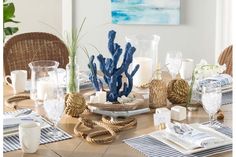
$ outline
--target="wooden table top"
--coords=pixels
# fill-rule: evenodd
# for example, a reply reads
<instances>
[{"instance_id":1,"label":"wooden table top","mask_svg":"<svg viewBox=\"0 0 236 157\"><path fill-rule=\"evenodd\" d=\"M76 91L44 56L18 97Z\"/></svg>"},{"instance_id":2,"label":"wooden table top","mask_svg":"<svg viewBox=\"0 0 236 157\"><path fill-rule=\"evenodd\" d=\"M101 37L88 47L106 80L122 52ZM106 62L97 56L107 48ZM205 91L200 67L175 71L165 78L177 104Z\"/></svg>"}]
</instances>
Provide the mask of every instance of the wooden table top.
<instances>
[{"instance_id":1,"label":"wooden table top","mask_svg":"<svg viewBox=\"0 0 236 157\"><path fill-rule=\"evenodd\" d=\"M40 145L38 151L33 154L24 154L21 150L13 151L6 153L4 153L4 157L65 157L79 157L77 156L86 157L138 157L145 156L140 153L122 142L123 139L134 137L149 133L156 130L154 126L153 119L153 114L151 113L144 114L135 116L137 119L138 123L136 128L119 133L118 134L117 138L113 143L104 145L90 144L81 138L74 136L73 129L78 119L63 115L61 120L59 126L73 136L73 138L68 140L61 141L48 144ZM202 122L208 121L208 116L202 107L198 109L200 110L192 112L188 112L188 118L182 122L192 123L197 122L201 123ZM224 112L225 116L223 123L227 126L232 127L232 105L225 105L221 107ZM25 101L21 101L16 105L20 108L30 108L34 109L33 102L32 100L27 100ZM4 100L13 95L13 92L10 86L4 85ZM214 156L217 157L228 157L232 156L232 152L227 152ZM4 111L10 111L15 110L4 104ZM96 116L91 114L90 117Z\"/></svg>"}]
</instances>

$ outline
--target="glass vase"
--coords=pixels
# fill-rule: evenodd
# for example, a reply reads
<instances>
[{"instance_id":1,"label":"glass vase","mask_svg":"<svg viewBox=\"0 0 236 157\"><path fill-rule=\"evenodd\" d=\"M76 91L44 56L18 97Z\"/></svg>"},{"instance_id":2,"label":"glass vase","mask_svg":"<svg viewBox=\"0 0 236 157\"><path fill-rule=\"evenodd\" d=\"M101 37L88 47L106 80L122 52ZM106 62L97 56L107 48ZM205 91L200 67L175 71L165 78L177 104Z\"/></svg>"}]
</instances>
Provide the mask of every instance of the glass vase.
<instances>
[{"instance_id":1,"label":"glass vase","mask_svg":"<svg viewBox=\"0 0 236 157\"><path fill-rule=\"evenodd\" d=\"M66 67L66 78L67 82L66 91L68 93L76 93L80 91L79 86L79 66L76 62L76 58L74 57L69 57L69 62Z\"/></svg>"},{"instance_id":2,"label":"glass vase","mask_svg":"<svg viewBox=\"0 0 236 157\"><path fill-rule=\"evenodd\" d=\"M159 63L158 58L158 47L160 38L159 36L154 34L155 35L138 34L140 35L135 35L127 36L126 38L126 42L130 42L132 46L133 46L136 48L136 52L134 53L134 57L132 65L133 65L133 69L138 63L140 66L140 67L136 74L135 74L133 79L134 81L134 86L139 87L145 86L147 84L151 82L152 78L153 75L156 70L158 63Z\"/></svg>"}]
</instances>

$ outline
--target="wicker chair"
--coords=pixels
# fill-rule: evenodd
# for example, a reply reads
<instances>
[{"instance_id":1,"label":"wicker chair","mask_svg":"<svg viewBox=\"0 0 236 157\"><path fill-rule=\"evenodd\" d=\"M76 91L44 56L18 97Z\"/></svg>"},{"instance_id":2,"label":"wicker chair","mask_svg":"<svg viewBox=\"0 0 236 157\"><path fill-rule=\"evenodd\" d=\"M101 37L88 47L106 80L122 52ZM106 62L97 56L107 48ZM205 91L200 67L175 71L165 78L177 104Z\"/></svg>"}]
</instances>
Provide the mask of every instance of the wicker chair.
<instances>
[{"instance_id":1,"label":"wicker chair","mask_svg":"<svg viewBox=\"0 0 236 157\"><path fill-rule=\"evenodd\" d=\"M54 60L60 62L59 67L64 68L65 68L67 63L68 63L68 51L64 43L57 37L51 34L42 32L32 32L30 33L26 33L17 35L13 37L7 41L4 47L4 65L5 75L9 75L11 71L16 70L22 69L23 70L27 70L28 74L28 78L30 78L30 69L28 66L29 63L36 60Z\"/></svg>"},{"instance_id":2,"label":"wicker chair","mask_svg":"<svg viewBox=\"0 0 236 157\"><path fill-rule=\"evenodd\" d=\"M232 76L232 68L233 62L232 64L233 57L232 59L233 50L233 46L231 45L229 46L223 50L223 51L220 55L218 61L220 65L226 64L227 68L225 72L226 73Z\"/></svg>"}]
</instances>

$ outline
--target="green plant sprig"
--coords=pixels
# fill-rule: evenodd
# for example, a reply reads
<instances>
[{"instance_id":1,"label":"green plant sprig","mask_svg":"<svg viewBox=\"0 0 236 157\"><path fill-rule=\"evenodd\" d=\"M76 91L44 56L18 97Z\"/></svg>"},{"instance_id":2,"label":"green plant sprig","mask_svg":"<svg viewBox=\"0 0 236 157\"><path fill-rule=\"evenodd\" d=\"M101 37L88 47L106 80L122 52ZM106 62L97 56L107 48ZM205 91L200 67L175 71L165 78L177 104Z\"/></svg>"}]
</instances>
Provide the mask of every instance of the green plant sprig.
<instances>
[{"instance_id":1,"label":"green plant sprig","mask_svg":"<svg viewBox=\"0 0 236 157\"><path fill-rule=\"evenodd\" d=\"M15 16L15 8L14 3L8 3L7 0L3 0L3 34L4 32L3 41L4 43L6 36L12 35L16 33L19 30L18 27L7 27L6 24L9 23L21 23L18 21L14 20Z\"/></svg>"},{"instance_id":2,"label":"green plant sprig","mask_svg":"<svg viewBox=\"0 0 236 157\"><path fill-rule=\"evenodd\" d=\"M80 30L74 29L72 29L71 35L67 34L66 38L67 38L65 45L66 45L69 53L69 57L70 57L74 58L76 54L76 52L78 48L80 39L80 35L83 27L86 20L86 18L84 18L82 23L79 29Z\"/></svg>"}]
</instances>

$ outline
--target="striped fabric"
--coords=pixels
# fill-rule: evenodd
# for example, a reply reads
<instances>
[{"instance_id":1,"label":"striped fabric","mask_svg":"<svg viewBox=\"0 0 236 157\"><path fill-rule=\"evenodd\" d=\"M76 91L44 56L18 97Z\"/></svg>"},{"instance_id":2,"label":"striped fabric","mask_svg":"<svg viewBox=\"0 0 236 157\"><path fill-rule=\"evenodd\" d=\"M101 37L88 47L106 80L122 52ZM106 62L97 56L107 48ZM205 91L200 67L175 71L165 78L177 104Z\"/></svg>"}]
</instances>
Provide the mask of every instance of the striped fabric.
<instances>
[{"instance_id":1,"label":"striped fabric","mask_svg":"<svg viewBox=\"0 0 236 157\"><path fill-rule=\"evenodd\" d=\"M4 113L4 115L11 115L23 112L31 109L21 109L19 110L7 112Z\"/></svg>"},{"instance_id":2,"label":"striped fabric","mask_svg":"<svg viewBox=\"0 0 236 157\"><path fill-rule=\"evenodd\" d=\"M56 129L59 130L62 134L63 132L63 136L62 136L58 138L53 138L46 134L49 132L53 131L53 127L46 127L48 128L43 128L41 131L40 144L45 144L54 142L59 141L60 141L72 138L73 137L64 131L58 128ZM19 138L18 134L15 135L4 137L3 142L3 152L5 153L11 151L20 149L20 145Z\"/></svg>"},{"instance_id":3,"label":"striped fabric","mask_svg":"<svg viewBox=\"0 0 236 157\"><path fill-rule=\"evenodd\" d=\"M54 142L59 141L60 141L72 138L72 136L67 133L59 128L56 129L61 132L63 135L61 137L57 138L53 138L48 135L48 131L49 132L53 131L53 127L49 125L45 125L47 126L41 129L40 145L41 144L45 144ZM20 145L19 138L18 134L14 134L14 135L5 136L3 139L3 152L5 153L11 151L20 149ZM12 112L7 112L3 114L5 115L9 115L16 114L23 111L27 110L29 109L23 109L21 110L14 111Z\"/></svg>"},{"instance_id":4,"label":"striped fabric","mask_svg":"<svg viewBox=\"0 0 236 157\"><path fill-rule=\"evenodd\" d=\"M138 137L124 140L124 142L130 146L131 147L137 150L142 153L146 156L151 157L204 157L212 155L221 153L223 152L232 151L232 144L215 148L203 151L189 155L184 155L173 148L163 143L148 135L145 135ZM215 120L214 124L217 128L216 130L230 137L232 137L232 129L224 126L220 123L216 121ZM207 122L203 124L205 125L209 123L210 122Z\"/></svg>"}]
</instances>

